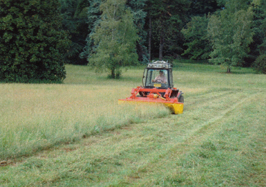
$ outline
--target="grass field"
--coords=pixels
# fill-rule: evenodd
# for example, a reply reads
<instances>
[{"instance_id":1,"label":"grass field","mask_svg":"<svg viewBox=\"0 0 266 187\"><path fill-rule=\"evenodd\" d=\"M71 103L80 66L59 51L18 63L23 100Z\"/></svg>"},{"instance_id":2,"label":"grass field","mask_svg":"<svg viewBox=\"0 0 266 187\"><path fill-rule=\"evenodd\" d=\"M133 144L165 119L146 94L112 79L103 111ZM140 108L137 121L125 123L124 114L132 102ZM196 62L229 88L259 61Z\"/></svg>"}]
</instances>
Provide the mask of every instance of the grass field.
<instances>
[{"instance_id":1,"label":"grass field","mask_svg":"<svg viewBox=\"0 0 266 187\"><path fill-rule=\"evenodd\" d=\"M132 88L140 85L143 67L135 67L128 70L120 80L110 80L106 78L106 74L97 75L86 66L67 66L67 77L64 84L47 85L43 84L0 84L0 119L0 186L153 186L266 186L266 180L266 79L265 75L255 74L250 68L233 69L233 74L227 74L218 66L195 64L176 62L174 73L175 86L185 93L184 113L180 115L170 115L167 109L160 107L156 108L145 106L117 106L117 99L128 97Z\"/></svg>"}]
</instances>

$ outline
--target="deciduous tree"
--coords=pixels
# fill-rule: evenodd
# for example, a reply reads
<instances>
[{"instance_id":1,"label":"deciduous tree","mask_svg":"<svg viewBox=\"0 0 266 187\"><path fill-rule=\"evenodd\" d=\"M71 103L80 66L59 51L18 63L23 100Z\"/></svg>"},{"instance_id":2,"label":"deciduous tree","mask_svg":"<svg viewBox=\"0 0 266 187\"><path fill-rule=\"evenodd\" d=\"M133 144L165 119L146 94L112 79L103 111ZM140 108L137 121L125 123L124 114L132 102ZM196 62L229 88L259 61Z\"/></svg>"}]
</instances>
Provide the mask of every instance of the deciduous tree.
<instances>
[{"instance_id":1,"label":"deciduous tree","mask_svg":"<svg viewBox=\"0 0 266 187\"><path fill-rule=\"evenodd\" d=\"M129 9L125 5L126 0L107 0L101 4L100 9L102 11L101 20L100 24L96 28L95 32L91 36L94 42L94 45L97 47L89 57L90 65L94 67L98 73L99 72L106 70L110 71L110 78L119 78L121 74L121 68L138 62L137 58L136 49L136 42L138 38L137 34L137 30L134 25L133 15Z\"/></svg>"},{"instance_id":2,"label":"deciduous tree","mask_svg":"<svg viewBox=\"0 0 266 187\"><path fill-rule=\"evenodd\" d=\"M139 61L144 63L148 61L148 55L147 48L145 45L147 32L144 28L145 22L146 12L143 10L146 4L146 0L130 0L126 1L126 7L130 9L133 16L134 24L137 30L137 33L139 37L139 39L136 44L136 48L138 56ZM100 10L101 0L89 0L90 4L88 8L87 15L88 29L89 33L86 39L87 44L84 50L81 54L82 57L89 56L95 48L93 44L93 39L89 36L96 32L95 31L95 30L100 23L101 22L101 18L100 17L102 12Z\"/></svg>"},{"instance_id":3,"label":"deciduous tree","mask_svg":"<svg viewBox=\"0 0 266 187\"><path fill-rule=\"evenodd\" d=\"M188 47L182 55L188 55L192 60L199 59L208 59L210 54L212 50L207 33L207 29L208 23L209 18L206 16L201 17L199 16L194 16L190 22L186 25L186 28L182 29L182 33L184 34L186 41L185 45Z\"/></svg>"},{"instance_id":4,"label":"deciduous tree","mask_svg":"<svg viewBox=\"0 0 266 187\"><path fill-rule=\"evenodd\" d=\"M230 72L232 66L242 66L244 57L246 57L249 50L249 44L253 41L252 39L253 33L251 27L253 13L251 8L247 6L247 1L243 0L237 0L235 1L228 1L226 4L225 9L221 11L219 15L212 15L209 22L208 27L208 33L211 38L213 50L210 55L210 62L223 65L223 66L227 67L227 72Z\"/></svg>"}]
</instances>

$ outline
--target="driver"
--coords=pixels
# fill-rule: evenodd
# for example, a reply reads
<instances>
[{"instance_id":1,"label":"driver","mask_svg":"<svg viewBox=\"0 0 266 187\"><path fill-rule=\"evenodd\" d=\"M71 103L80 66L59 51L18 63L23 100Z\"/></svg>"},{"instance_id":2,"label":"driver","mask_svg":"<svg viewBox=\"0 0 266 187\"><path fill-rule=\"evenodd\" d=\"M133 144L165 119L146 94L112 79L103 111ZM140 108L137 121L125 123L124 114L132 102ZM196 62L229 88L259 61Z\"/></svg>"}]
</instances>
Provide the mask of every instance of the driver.
<instances>
[{"instance_id":1,"label":"driver","mask_svg":"<svg viewBox=\"0 0 266 187\"><path fill-rule=\"evenodd\" d=\"M160 69L159 74L154 80L151 81L153 82L164 83L164 85L167 81L167 80L165 76L163 71L161 70Z\"/></svg>"}]
</instances>

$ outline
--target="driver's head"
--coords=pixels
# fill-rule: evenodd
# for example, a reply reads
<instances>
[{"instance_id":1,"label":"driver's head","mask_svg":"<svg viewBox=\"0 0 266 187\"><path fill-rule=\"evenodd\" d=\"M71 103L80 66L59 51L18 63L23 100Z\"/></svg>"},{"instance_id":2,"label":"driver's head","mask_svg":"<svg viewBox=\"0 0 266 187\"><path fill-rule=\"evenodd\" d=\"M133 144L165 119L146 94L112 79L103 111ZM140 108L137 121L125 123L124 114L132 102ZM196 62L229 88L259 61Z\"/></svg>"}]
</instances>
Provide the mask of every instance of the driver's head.
<instances>
[{"instance_id":1,"label":"driver's head","mask_svg":"<svg viewBox=\"0 0 266 187\"><path fill-rule=\"evenodd\" d=\"M161 69L159 72L160 75L163 75L164 73Z\"/></svg>"}]
</instances>

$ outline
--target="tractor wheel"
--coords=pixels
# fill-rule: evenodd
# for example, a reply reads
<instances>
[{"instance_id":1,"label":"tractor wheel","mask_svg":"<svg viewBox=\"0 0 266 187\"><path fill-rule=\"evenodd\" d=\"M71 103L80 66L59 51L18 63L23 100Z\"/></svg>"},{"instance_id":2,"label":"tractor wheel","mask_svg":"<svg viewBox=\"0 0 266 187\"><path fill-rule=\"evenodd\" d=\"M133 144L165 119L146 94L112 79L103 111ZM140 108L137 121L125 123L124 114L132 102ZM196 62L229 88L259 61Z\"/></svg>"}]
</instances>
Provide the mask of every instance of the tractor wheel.
<instances>
[{"instance_id":1,"label":"tractor wheel","mask_svg":"<svg viewBox=\"0 0 266 187\"><path fill-rule=\"evenodd\" d=\"M147 92L139 92L139 95L142 97L147 97Z\"/></svg>"},{"instance_id":2,"label":"tractor wheel","mask_svg":"<svg viewBox=\"0 0 266 187\"><path fill-rule=\"evenodd\" d=\"M178 100L179 102L184 103L184 97L181 95Z\"/></svg>"}]
</instances>

